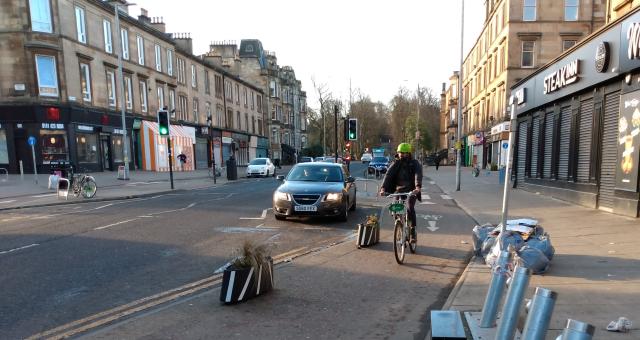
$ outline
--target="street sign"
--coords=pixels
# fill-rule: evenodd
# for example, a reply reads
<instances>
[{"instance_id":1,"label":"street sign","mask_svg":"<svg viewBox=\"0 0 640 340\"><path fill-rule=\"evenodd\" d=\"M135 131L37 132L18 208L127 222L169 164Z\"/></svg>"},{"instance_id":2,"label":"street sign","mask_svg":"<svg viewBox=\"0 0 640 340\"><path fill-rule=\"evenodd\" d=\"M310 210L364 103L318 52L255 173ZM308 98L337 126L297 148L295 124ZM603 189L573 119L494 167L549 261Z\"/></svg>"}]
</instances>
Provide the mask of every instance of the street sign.
<instances>
[{"instance_id":1,"label":"street sign","mask_svg":"<svg viewBox=\"0 0 640 340\"><path fill-rule=\"evenodd\" d=\"M502 145L503 150L504 149L507 149L508 147L508 142L504 142Z\"/></svg>"},{"instance_id":2,"label":"street sign","mask_svg":"<svg viewBox=\"0 0 640 340\"><path fill-rule=\"evenodd\" d=\"M461 150L462 149L462 145L461 141L456 141L455 144L454 148L457 150Z\"/></svg>"},{"instance_id":3,"label":"street sign","mask_svg":"<svg viewBox=\"0 0 640 340\"><path fill-rule=\"evenodd\" d=\"M36 138L34 136L30 136L28 139L28 145L33 146L36 144Z\"/></svg>"}]
</instances>

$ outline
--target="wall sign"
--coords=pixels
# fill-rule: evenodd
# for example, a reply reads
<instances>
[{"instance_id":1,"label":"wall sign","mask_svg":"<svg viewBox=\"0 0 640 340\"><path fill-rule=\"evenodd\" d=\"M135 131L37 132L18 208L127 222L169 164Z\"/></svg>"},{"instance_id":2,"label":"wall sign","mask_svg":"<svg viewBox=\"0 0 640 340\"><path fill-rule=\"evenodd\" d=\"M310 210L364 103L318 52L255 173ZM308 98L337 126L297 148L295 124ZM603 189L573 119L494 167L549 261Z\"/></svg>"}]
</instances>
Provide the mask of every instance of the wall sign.
<instances>
[{"instance_id":1,"label":"wall sign","mask_svg":"<svg viewBox=\"0 0 640 340\"><path fill-rule=\"evenodd\" d=\"M635 22L629 25L628 29L627 27L626 37L628 45L627 51L627 55L629 59L636 59L640 58L640 23Z\"/></svg>"},{"instance_id":2,"label":"wall sign","mask_svg":"<svg viewBox=\"0 0 640 340\"><path fill-rule=\"evenodd\" d=\"M608 67L609 61L609 44L606 42L601 42L598 46L596 50L595 61L595 68L597 72L602 73L606 72Z\"/></svg>"},{"instance_id":3,"label":"wall sign","mask_svg":"<svg viewBox=\"0 0 640 340\"><path fill-rule=\"evenodd\" d=\"M42 128L45 129L65 129L65 128L64 124L54 123L42 123Z\"/></svg>"},{"instance_id":4,"label":"wall sign","mask_svg":"<svg viewBox=\"0 0 640 340\"><path fill-rule=\"evenodd\" d=\"M523 87L523 88L518 89L515 93L516 105L520 105L525 103L526 101L526 88Z\"/></svg>"},{"instance_id":5,"label":"wall sign","mask_svg":"<svg viewBox=\"0 0 640 340\"><path fill-rule=\"evenodd\" d=\"M640 142L640 90L621 95L620 111L618 125L618 163L616 175L616 188L624 190L637 191Z\"/></svg>"},{"instance_id":6,"label":"wall sign","mask_svg":"<svg viewBox=\"0 0 640 340\"><path fill-rule=\"evenodd\" d=\"M547 94L551 93L576 82L579 78L579 60L578 59L572 61L565 65L555 72L546 76L544 79L544 88L543 93Z\"/></svg>"},{"instance_id":7,"label":"wall sign","mask_svg":"<svg viewBox=\"0 0 640 340\"><path fill-rule=\"evenodd\" d=\"M77 128L78 130L92 132L94 131L94 128L91 126L82 125L78 125Z\"/></svg>"}]
</instances>

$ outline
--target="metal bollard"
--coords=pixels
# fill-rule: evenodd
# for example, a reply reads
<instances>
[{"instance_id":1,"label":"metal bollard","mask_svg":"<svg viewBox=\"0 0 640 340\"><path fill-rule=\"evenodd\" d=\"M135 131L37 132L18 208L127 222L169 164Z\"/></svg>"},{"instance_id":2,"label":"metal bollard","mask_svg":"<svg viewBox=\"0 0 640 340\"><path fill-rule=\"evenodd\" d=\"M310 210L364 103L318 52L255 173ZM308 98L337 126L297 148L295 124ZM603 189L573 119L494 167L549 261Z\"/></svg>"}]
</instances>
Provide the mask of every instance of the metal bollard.
<instances>
[{"instance_id":1,"label":"metal bollard","mask_svg":"<svg viewBox=\"0 0 640 340\"><path fill-rule=\"evenodd\" d=\"M595 327L587 323L575 320L568 319L566 327L561 335L560 340L591 340L593 337L595 331Z\"/></svg>"},{"instance_id":2,"label":"metal bollard","mask_svg":"<svg viewBox=\"0 0 640 340\"><path fill-rule=\"evenodd\" d=\"M19 162L20 176L22 181L23 179L24 181L24 174L23 163L21 159Z\"/></svg>"},{"instance_id":3,"label":"metal bollard","mask_svg":"<svg viewBox=\"0 0 640 340\"><path fill-rule=\"evenodd\" d=\"M488 292L483 306L480 324L480 328L492 328L496 326L497 309L505 287L507 278L506 274L507 270L506 268L510 260L510 251L501 251L495 266L492 269L492 276Z\"/></svg>"},{"instance_id":4,"label":"metal bollard","mask_svg":"<svg viewBox=\"0 0 640 340\"><path fill-rule=\"evenodd\" d=\"M502 311L502 317L497 329L496 340L513 340L515 334L519 313L523 303L523 299L526 292L531 274L531 270L517 266L514 271L514 275L508 291Z\"/></svg>"},{"instance_id":5,"label":"metal bollard","mask_svg":"<svg viewBox=\"0 0 640 340\"><path fill-rule=\"evenodd\" d=\"M524 326L522 340L543 340L545 339L549 324L557 297L557 293L547 289L539 287L536 287L536 289L526 321Z\"/></svg>"}]
</instances>

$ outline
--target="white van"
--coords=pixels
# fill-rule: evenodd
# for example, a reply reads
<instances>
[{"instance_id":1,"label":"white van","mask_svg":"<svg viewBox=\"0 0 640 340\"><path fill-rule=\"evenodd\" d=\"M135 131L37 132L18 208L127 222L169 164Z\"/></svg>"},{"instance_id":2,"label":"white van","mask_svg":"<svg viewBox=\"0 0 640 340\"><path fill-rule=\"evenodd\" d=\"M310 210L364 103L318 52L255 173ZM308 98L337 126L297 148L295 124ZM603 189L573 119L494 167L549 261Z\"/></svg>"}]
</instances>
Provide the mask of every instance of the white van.
<instances>
[{"instance_id":1,"label":"white van","mask_svg":"<svg viewBox=\"0 0 640 340\"><path fill-rule=\"evenodd\" d=\"M372 159L372 154L370 153L363 153L361 160L363 163L367 163L371 161Z\"/></svg>"}]
</instances>

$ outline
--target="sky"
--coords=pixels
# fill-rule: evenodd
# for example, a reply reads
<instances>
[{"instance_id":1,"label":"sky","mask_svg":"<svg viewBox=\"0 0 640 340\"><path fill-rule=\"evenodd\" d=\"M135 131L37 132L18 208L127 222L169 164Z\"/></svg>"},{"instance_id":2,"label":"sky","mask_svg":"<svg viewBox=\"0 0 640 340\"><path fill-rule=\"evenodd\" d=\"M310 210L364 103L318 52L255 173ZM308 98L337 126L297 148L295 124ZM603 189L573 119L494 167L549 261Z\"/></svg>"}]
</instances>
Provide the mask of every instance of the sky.
<instances>
[{"instance_id":1,"label":"sky","mask_svg":"<svg viewBox=\"0 0 640 340\"><path fill-rule=\"evenodd\" d=\"M329 0L319 1L297 0L245 0L223 1L188 0L129 0L136 4L128 9L131 16L138 17L141 7L147 9L149 17L163 17L168 32L191 33L195 55L206 53L212 41L236 41L238 45L242 39L259 39L266 50L275 52L280 66L292 66L307 95L307 105L312 108L319 108L317 92L314 88L312 80L326 88L333 96L345 102L349 101L349 87L378 101L388 104L401 86L413 91L419 87L429 87L438 95L443 85L460 66L460 46L461 0ZM475 44L484 20L484 0L465 0L464 55Z\"/></svg>"}]
</instances>

